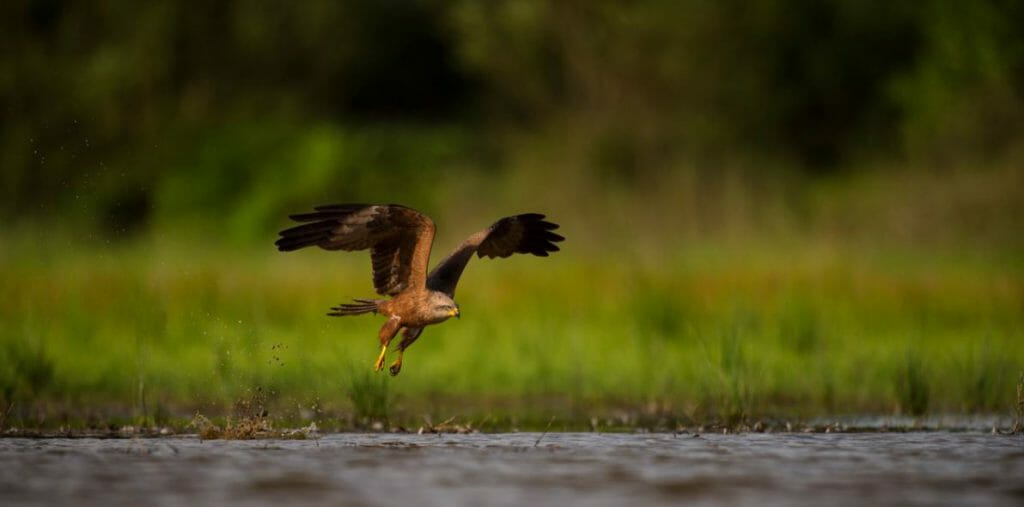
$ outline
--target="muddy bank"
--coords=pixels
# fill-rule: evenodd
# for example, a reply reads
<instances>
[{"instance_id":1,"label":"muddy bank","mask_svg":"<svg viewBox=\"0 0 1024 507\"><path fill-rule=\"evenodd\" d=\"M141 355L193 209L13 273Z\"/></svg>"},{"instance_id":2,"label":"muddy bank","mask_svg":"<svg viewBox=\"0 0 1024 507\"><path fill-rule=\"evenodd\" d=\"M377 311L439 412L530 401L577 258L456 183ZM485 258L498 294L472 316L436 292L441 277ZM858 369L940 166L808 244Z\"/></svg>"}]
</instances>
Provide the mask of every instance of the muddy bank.
<instances>
[{"instance_id":1,"label":"muddy bank","mask_svg":"<svg viewBox=\"0 0 1024 507\"><path fill-rule=\"evenodd\" d=\"M0 429L0 438L147 438L192 435L202 439L303 439L338 433L443 434L546 432L634 433L699 434L787 433L808 434L857 433L948 432L969 432L1007 435L1020 434L1019 423L1014 417L994 415L953 415L918 417L888 416L846 416L805 420L763 419L733 423L711 422L700 424L670 424L665 420L658 421L599 419L564 420L552 417L545 422L451 417L435 423L428 417L402 419L396 422L367 420L355 422L349 419L331 419L297 422L265 416L219 417L210 418L197 414L190 419L178 418L160 425L154 424L109 423L102 425L78 424L73 425L25 427L13 426Z\"/></svg>"}]
</instances>

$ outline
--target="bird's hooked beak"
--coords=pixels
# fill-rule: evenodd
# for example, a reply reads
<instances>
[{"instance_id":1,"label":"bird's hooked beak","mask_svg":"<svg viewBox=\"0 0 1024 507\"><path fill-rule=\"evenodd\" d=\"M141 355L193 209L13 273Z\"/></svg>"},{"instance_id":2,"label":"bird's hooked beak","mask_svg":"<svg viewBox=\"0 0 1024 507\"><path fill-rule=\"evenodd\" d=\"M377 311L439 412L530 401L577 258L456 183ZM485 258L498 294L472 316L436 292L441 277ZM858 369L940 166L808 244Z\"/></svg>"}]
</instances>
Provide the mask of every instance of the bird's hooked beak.
<instances>
[{"instance_id":1,"label":"bird's hooked beak","mask_svg":"<svg viewBox=\"0 0 1024 507\"><path fill-rule=\"evenodd\" d=\"M456 305L456 307L449 311L448 316L450 317L455 316L453 317L459 318L460 316L460 311L458 307Z\"/></svg>"}]
</instances>

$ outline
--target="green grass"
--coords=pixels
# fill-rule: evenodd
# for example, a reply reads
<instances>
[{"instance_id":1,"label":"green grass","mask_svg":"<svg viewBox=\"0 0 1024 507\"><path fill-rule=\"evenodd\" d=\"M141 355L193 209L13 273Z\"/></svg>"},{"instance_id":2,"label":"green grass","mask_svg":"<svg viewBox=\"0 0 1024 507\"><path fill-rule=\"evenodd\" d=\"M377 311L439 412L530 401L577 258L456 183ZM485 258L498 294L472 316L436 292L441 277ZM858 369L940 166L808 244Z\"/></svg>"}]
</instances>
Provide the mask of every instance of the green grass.
<instances>
[{"instance_id":1,"label":"green grass","mask_svg":"<svg viewBox=\"0 0 1024 507\"><path fill-rule=\"evenodd\" d=\"M1019 377L1016 387L1016 401L1014 409L1015 415L1012 431L1015 435L1024 432L1024 372L1022 372Z\"/></svg>"},{"instance_id":2,"label":"green grass","mask_svg":"<svg viewBox=\"0 0 1024 507\"><path fill-rule=\"evenodd\" d=\"M362 427L379 420L405 426L455 417L479 427L542 428L555 416L557 424L608 427L639 424L666 425L846 414L1014 413L1017 374L1024 366L1024 283L1019 272L993 263L927 255L848 252L799 243L783 249L752 245L694 245L685 250L641 259L626 252L583 255L569 249L545 261L524 257L471 263L457 295L464 318L429 328L407 354L400 377L369 373L377 351L378 317L327 318L326 308L351 297L370 296L369 262L364 254L218 250L188 244L142 240L117 247L81 247L49 255L27 243L9 242L0 255L5 279L0 288L0 394L7 426L42 427L103 425L122 421L142 425L172 424L198 413L224 416L258 390L275 418L298 422L318 419L323 427Z\"/></svg>"}]
</instances>

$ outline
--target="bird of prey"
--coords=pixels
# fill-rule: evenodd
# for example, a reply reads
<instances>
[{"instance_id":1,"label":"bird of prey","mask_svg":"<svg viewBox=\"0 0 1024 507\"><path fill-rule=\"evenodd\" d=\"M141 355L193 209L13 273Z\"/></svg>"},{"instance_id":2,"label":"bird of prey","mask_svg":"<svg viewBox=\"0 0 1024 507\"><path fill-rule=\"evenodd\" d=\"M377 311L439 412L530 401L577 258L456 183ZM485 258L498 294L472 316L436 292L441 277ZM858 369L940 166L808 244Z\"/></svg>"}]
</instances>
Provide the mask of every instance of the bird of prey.
<instances>
[{"instance_id":1,"label":"bird of prey","mask_svg":"<svg viewBox=\"0 0 1024 507\"><path fill-rule=\"evenodd\" d=\"M276 244L279 251L292 251L311 246L318 246L322 249L352 251L370 249L376 293L391 299L359 299L331 308L328 316L345 316L369 313L380 314L389 318L378 333L381 349L373 371L380 371L383 367L387 350L393 338L402 330L403 337L398 347L398 356L389 369L392 376L400 373L404 351L417 340L425 327L460 315L459 307L453 299L458 280L472 255L504 258L518 252L544 257L560 249L555 243L565 239L554 231L559 225L544 220L544 214L530 213L505 217L466 239L428 274L428 263L436 227L430 218L413 209L401 205L335 204L315 207L313 212L290 215L291 219L304 224L281 231Z\"/></svg>"}]
</instances>

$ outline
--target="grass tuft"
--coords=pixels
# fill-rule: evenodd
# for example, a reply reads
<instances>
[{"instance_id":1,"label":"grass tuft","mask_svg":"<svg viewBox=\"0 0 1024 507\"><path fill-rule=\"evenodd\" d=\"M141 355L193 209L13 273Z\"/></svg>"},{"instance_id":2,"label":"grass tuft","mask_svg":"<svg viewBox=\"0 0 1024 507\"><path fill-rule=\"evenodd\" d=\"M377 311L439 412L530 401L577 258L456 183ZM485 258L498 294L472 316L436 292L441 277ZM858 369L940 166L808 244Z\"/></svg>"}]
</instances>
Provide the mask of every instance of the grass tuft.
<instances>
[{"instance_id":1,"label":"grass tuft","mask_svg":"<svg viewBox=\"0 0 1024 507\"><path fill-rule=\"evenodd\" d=\"M1018 379L1016 386L1015 422L1011 431L1015 434L1019 434L1024 433L1024 372L1021 372Z\"/></svg>"},{"instance_id":2,"label":"grass tuft","mask_svg":"<svg viewBox=\"0 0 1024 507\"><path fill-rule=\"evenodd\" d=\"M896 381L896 389L901 411L912 416L918 417L927 413L929 406L930 396L928 380L923 361L917 349L908 349L904 356L904 360L898 371Z\"/></svg>"},{"instance_id":3,"label":"grass tuft","mask_svg":"<svg viewBox=\"0 0 1024 507\"><path fill-rule=\"evenodd\" d=\"M352 405L357 424L362 427L372 427L375 422L387 426L392 402L388 387L389 378L387 374L353 370L348 395L349 399Z\"/></svg>"},{"instance_id":4,"label":"grass tuft","mask_svg":"<svg viewBox=\"0 0 1024 507\"><path fill-rule=\"evenodd\" d=\"M27 343L22 340L15 339L8 341L0 341L0 364L4 365L0 370L0 405L6 408L17 403L24 404L44 395L46 391L55 381L55 369L53 361L45 352L42 346L35 343Z\"/></svg>"}]
</instances>

